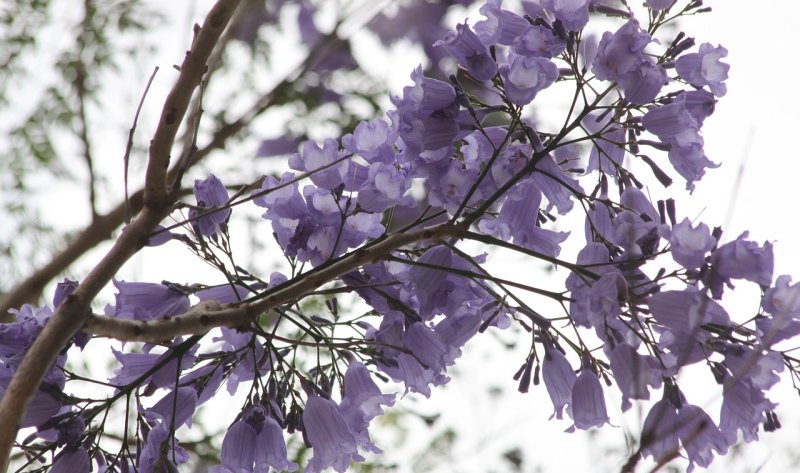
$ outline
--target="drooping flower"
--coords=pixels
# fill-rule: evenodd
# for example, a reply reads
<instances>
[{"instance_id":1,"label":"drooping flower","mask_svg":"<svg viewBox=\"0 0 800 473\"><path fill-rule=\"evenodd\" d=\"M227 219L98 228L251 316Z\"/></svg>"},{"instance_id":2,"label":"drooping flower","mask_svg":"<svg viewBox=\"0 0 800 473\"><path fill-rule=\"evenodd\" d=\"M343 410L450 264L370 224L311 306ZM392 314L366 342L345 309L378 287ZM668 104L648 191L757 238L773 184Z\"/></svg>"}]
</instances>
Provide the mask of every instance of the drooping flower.
<instances>
[{"instance_id":1,"label":"drooping flower","mask_svg":"<svg viewBox=\"0 0 800 473\"><path fill-rule=\"evenodd\" d=\"M471 29L467 23L457 24L455 32L450 31L445 35L445 39L434 44L444 46L447 50L456 60L460 64L465 67L471 76L480 81L490 80L497 73L497 65L490 55L487 47Z\"/></svg>"},{"instance_id":2,"label":"drooping flower","mask_svg":"<svg viewBox=\"0 0 800 473\"><path fill-rule=\"evenodd\" d=\"M691 473L697 465L705 468L709 466L713 460L715 451L718 455L726 455L729 445L727 441L713 421L703 409L694 405L684 404L678 411L677 423L678 427L678 436L690 462L687 472Z\"/></svg>"},{"instance_id":3,"label":"drooping flower","mask_svg":"<svg viewBox=\"0 0 800 473\"><path fill-rule=\"evenodd\" d=\"M541 5L553 13L557 20L559 20L568 31L579 31L589 22L589 0L542 0Z\"/></svg>"},{"instance_id":4,"label":"drooping flower","mask_svg":"<svg viewBox=\"0 0 800 473\"><path fill-rule=\"evenodd\" d=\"M313 394L308 397L303 415L303 423L306 436L312 448L313 456L307 466L305 471L311 473L317 473L331 467L338 472L342 473L346 471L351 460L358 461L365 461L358 453L358 441L340 412L339 407L331 400Z\"/></svg>"},{"instance_id":5,"label":"drooping flower","mask_svg":"<svg viewBox=\"0 0 800 473\"><path fill-rule=\"evenodd\" d=\"M716 245L716 241L712 236L708 227L703 222L694 227L687 217L681 222L673 226L669 235L670 247L670 253L675 261L687 269L699 269L705 262L705 256Z\"/></svg>"},{"instance_id":6,"label":"drooping flower","mask_svg":"<svg viewBox=\"0 0 800 473\"><path fill-rule=\"evenodd\" d=\"M199 234L203 236L210 236L215 235L231 215L231 208L221 210L205 215L203 214L212 209L218 208L226 204L229 198L227 190L220 180L215 175L211 174L204 180L195 180L194 189L198 209L192 209L189 213L189 217L192 221Z\"/></svg>"},{"instance_id":7,"label":"drooping flower","mask_svg":"<svg viewBox=\"0 0 800 473\"><path fill-rule=\"evenodd\" d=\"M535 97L537 93L553 84L559 75L557 65L548 59L534 56L513 55L509 56L509 64L501 66L499 70L504 80L506 97L514 104L521 106L529 104Z\"/></svg>"},{"instance_id":8,"label":"drooping flower","mask_svg":"<svg viewBox=\"0 0 800 473\"><path fill-rule=\"evenodd\" d=\"M545 355L542 365L542 377L549 395L554 407L554 414L550 417L562 418L564 408L572 403L573 399L572 393L577 377L575 373L564 355L554 346L545 342Z\"/></svg>"},{"instance_id":9,"label":"drooping flower","mask_svg":"<svg viewBox=\"0 0 800 473\"><path fill-rule=\"evenodd\" d=\"M774 257L771 242L765 242L761 247L754 241L746 240L749 232L744 232L735 240L719 247L711 255L711 267L704 282L711 290L714 297L718 299L722 296L724 285L732 288L731 279L744 279L758 284L763 287L769 287L772 283L772 276L774 265Z\"/></svg>"},{"instance_id":10,"label":"drooping flower","mask_svg":"<svg viewBox=\"0 0 800 473\"><path fill-rule=\"evenodd\" d=\"M157 423L149 432L146 438L144 447L141 451L138 462L138 471L141 473L157 473L177 471L177 465L181 465L189 460L189 454L185 449L179 446L178 442L170 432L169 427L163 423Z\"/></svg>"},{"instance_id":11,"label":"drooping flower","mask_svg":"<svg viewBox=\"0 0 800 473\"><path fill-rule=\"evenodd\" d=\"M298 470L298 465L288 460L286 446L281 428L275 420L269 416L265 408L259 405L251 405L246 408L242 414L241 419L230 426L223 440L220 458L222 464L210 470L214 473L237 473L245 471L251 472L266 473L270 471L288 471L292 472Z\"/></svg>"},{"instance_id":12,"label":"drooping flower","mask_svg":"<svg viewBox=\"0 0 800 473\"><path fill-rule=\"evenodd\" d=\"M189 310L191 304L187 295L178 290L174 286L161 283L127 282L114 279L113 283L118 291L115 297L115 304L113 308L108 307L106 311L118 318L136 320L152 320L181 314Z\"/></svg>"},{"instance_id":13,"label":"drooping flower","mask_svg":"<svg viewBox=\"0 0 800 473\"><path fill-rule=\"evenodd\" d=\"M63 450L56 458L49 471L51 473L81 473L90 471L90 461L88 453L83 447L68 447Z\"/></svg>"},{"instance_id":14,"label":"drooping flower","mask_svg":"<svg viewBox=\"0 0 800 473\"><path fill-rule=\"evenodd\" d=\"M640 355L635 348L626 343L619 343L614 347L609 356L609 360L614 378L623 396L622 408L624 412L631 407L630 399L645 400L650 398L649 386L657 390L662 384L662 371L658 365L658 360L650 355Z\"/></svg>"},{"instance_id":15,"label":"drooping flower","mask_svg":"<svg viewBox=\"0 0 800 473\"><path fill-rule=\"evenodd\" d=\"M685 54L678 58L675 63L676 70L681 77L692 85L699 87L708 86L711 91L715 96L720 97L724 96L727 90L723 81L727 79L730 65L720 62L721 58L726 57L728 52L724 47L720 46L714 47L708 43L704 43L700 45L698 53L693 53Z\"/></svg>"},{"instance_id":16,"label":"drooping flower","mask_svg":"<svg viewBox=\"0 0 800 473\"><path fill-rule=\"evenodd\" d=\"M651 57L644 54L645 47L652 41L652 37L645 31L641 29L637 21L632 18L614 33L608 32L604 33L599 45L597 54L592 64L592 70L598 79L616 82L623 90L625 99L634 104L645 104L650 102L657 96L661 89L669 80L663 67L656 64Z\"/></svg>"},{"instance_id":17,"label":"drooping flower","mask_svg":"<svg viewBox=\"0 0 800 473\"><path fill-rule=\"evenodd\" d=\"M588 363L588 360L584 360L582 368L576 379L572 388L572 394L570 407L572 416L574 423L574 428L585 430L594 427L599 427L609 422L603 391L599 378L592 370Z\"/></svg>"},{"instance_id":18,"label":"drooping flower","mask_svg":"<svg viewBox=\"0 0 800 473\"><path fill-rule=\"evenodd\" d=\"M293 169L304 172L311 173L311 179L313 183L322 188L330 190L338 187L345 183L345 178L350 168L350 161L345 159L346 154L339 149L339 145L334 139L327 139L321 148L313 141L307 141L302 145L301 152L292 155L289 160L289 166Z\"/></svg>"},{"instance_id":19,"label":"drooping flower","mask_svg":"<svg viewBox=\"0 0 800 473\"><path fill-rule=\"evenodd\" d=\"M670 458L678 454L679 448L679 433L680 427L677 410L668 397L667 391L670 387L665 387L664 397L653 405L645 419L642 429L642 436L640 441L642 454L651 457L657 462Z\"/></svg>"}]
</instances>

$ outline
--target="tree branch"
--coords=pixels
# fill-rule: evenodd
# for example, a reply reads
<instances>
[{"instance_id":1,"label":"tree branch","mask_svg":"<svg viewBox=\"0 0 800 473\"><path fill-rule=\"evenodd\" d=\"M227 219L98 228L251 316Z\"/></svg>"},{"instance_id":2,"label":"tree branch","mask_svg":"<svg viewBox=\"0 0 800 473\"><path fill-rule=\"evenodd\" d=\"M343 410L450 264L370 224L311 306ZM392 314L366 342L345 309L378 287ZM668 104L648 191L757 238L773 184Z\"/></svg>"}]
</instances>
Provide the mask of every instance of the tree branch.
<instances>
[{"instance_id":1,"label":"tree branch","mask_svg":"<svg viewBox=\"0 0 800 473\"><path fill-rule=\"evenodd\" d=\"M70 296L65 300L45 326L26 354L0 401L0 471L6 471L20 421L47 370L51 367L57 355L84 324L90 313L90 304L97 294L108 282L128 259L141 249L151 231L168 215L172 202L165 185L170 152L174 142L176 132L184 116L194 89L199 83L205 73L205 63L240 0L218 0L207 16L203 26L197 33L190 52L188 52L179 76L162 109L162 116L153 139L145 184L145 207L139 217L122 232L110 250Z\"/></svg>"},{"instance_id":2,"label":"tree branch","mask_svg":"<svg viewBox=\"0 0 800 473\"><path fill-rule=\"evenodd\" d=\"M41 294L47 284L65 270L90 249L111 237L112 232L122 223L127 215L135 215L140 212L143 206L144 189L140 189L129 197L130 210L126 213L126 203L122 202L107 214L99 216L46 265L38 270L0 299L0 322L9 322L14 319L7 310L19 307L26 303L33 303ZM238 118L219 127L205 146L192 154L191 159L185 166L188 168L195 165L214 151L223 148L228 141L243 130L255 119L275 104L279 102L283 93L296 79L310 70L318 59L333 46L326 44L319 44L312 49L308 57L298 69L290 74L270 91L263 94L256 102L253 107ZM165 182L173 182L180 171L178 166L172 165Z\"/></svg>"},{"instance_id":3,"label":"tree branch","mask_svg":"<svg viewBox=\"0 0 800 473\"><path fill-rule=\"evenodd\" d=\"M449 223L444 223L433 227L411 233L395 233L384 238L378 239L363 247L300 275L262 295L257 301L224 307L213 301L204 301L197 304L184 314L155 321L139 321L123 320L101 315L89 315L82 330L97 335L127 341L135 341L156 343L182 335L195 335L205 333L213 328L222 327L234 328L246 326L260 315L278 307L299 300L324 284L344 275L366 264L386 258L394 250L424 240L437 240L449 237L460 238L464 231L462 227Z\"/></svg>"}]
</instances>

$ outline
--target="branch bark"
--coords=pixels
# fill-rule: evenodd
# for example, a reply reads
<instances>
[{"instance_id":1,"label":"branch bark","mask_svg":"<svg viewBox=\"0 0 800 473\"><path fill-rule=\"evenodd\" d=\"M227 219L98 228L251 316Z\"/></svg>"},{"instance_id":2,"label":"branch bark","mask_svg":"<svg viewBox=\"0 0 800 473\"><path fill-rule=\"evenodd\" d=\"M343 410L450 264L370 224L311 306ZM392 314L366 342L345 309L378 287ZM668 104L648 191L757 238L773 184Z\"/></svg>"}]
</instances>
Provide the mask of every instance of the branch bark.
<instances>
[{"instance_id":1,"label":"branch bark","mask_svg":"<svg viewBox=\"0 0 800 473\"><path fill-rule=\"evenodd\" d=\"M464 231L462 226L450 223L444 223L430 228L410 233L396 233L375 241L335 260L296 277L267 293L260 300L223 307L214 301L200 302L184 314L155 321L136 321L116 319L108 316L90 315L82 330L95 335L112 338L119 340L156 343L182 335L196 335L205 333L213 328L222 327L234 328L246 326L260 315L283 305L299 300L324 284L344 275L366 264L386 258L391 252L405 246L424 240L438 240L450 237L460 238Z\"/></svg>"},{"instance_id":2,"label":"branch bark","mask_svg":"<svg viewBox=\"0 0 800 473\"><path fill-rule=\"evenodd\" d=\"M207 59L238 5L239 0L218 0L207 16L203 25L197 33L190 50L186 55L180 74L163 107L160 121L151 144L144 194L144 209L137 219L123 231L110 250L70 296L61 305L29 349L0 401L0 471L6 471L11 450L14 444L20 420L46 372L50 369L57 355L84 324L90 313L90 303L125 262L141 249L149 234L168 214L174 200L166 186L170 154L178 127L182 121L193 92L205 73Z\"/></svg>"}]
</instances>

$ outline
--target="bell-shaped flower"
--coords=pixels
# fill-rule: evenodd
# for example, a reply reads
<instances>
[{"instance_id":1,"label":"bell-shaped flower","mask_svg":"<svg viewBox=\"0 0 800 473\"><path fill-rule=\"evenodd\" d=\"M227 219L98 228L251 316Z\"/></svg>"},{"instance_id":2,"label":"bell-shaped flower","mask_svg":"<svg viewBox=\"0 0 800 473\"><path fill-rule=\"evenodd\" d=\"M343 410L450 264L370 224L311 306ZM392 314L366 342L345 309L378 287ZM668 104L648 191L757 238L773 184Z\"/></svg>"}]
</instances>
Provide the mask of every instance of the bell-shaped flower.
<instances>
[{"instance_id":1,"label":"bell-shaped flower","mask_svg":"<svg viewBox=\"0 0 800 473\"><path fill-rule=\"evenodd\" d=\"M542 365L542 377L549 396L554 406L554 412L551 418L556 417L558 420L562 418L564 408L573 401L573 390L577 377L566 358L559 349L546 342L545 345L545 355Z\"/></svg>"},{"instance_id":2,"label":"bell-shaped flower","mask_svg":"<svg viewBox=\"0 0 800 473\"><path fill-rule=\"evenodd\" d=\"M718 299L722 296L724 285L732 288L731 279L744 279L758 284L763 287L769 287L772 283L774 260L772 242L766 242L760 247L756 242L747 240L748 232L744 232L735 241L722 245L711 254L711 267L704 282L711 290L714 297Z\"/></svg>"},{"instance_id":3,"label":"bell-shaped flower","mask_svg":"<svg viewBox=\"0 0 800 473\"><path fill-rule=\"evenodd\" d=\"M502 0L489 0L478 10L488 19L477 22L475 25L475 32L482 42L487 45L496 44L509 45L529 27L530 23L524 18L510 11L501 8Z\"/></svg>"},{"instance_id":4,"label":"bell-shaped flower","mask_svg":"<svg viewBox=\"0 0 800 473\"><path fill-rule=\"evenodd\" d=\"M198 395L196 390L192 387L184 386L170 392L162 398L152 407L145 410L145 418L153 423L160 421L172 426L176 429L185 424L190 428L192 424L192 417L198 404Z\"/></svg>"},{"instance_id":5,"label":"bell-shaped flower","mask_svg":"<svg viewBox=\"0 0 800 473\"><path fill-rule=\"evenodd\" d=\"M509 58L509 64L501 66L499 70L504 82L506 96L511 103L520 106L528 105L535 97L537 93L553 84L559 75L557 65L548 59L539 57L516 55L512 54Z\"/></svg>"},{"instance_id":6,"label":"bell-shaped flower","mask_svg":"<svg viewBox=\"0 0 800 473\"><path fill-rule=\"evenodd\" d=\"M51 473L81 473L90 471L90 461L88 453L83 447L67 447L57 456L49 471Z\"/></svg>"},{"instance_id":7,"label":"bell-shaped flower","mask_svg":"<svg viewBox=\"0 0 800 473\"><path fill-rule=\"evenodd\" d=\"M192 209L189 213L189 217L192 221L199 234L203 236L211 236L216 234L219 230L227 221L231 214L230 208L220 210L204 215L207 212L212 209L219 208L227 203L229 198L227 190L220 180L215 175L211 174L204 180L195 180L194 185L194 192L198 209Z\"/></svg>"},{"instance_id":8,"label":"bell-shaped flower","mask_svg":"<svg viewBox=\"0 0 800 473\"><path fill-rule=\"evenodd\" d=\"M697 465L705 468L709 466L713 460L715 451L718 455L726 454L729 446L728 442L710 417L702 408L692 405L685 404L679 409L677 418L678 430L678 436L690 462L687 472L691 473Z\"/></svg>"},{"instance_id":9,"label":"bell-shaped flower","mask_svg":"<svg viewBox=\"0 0 800 473\"><path fill-rule=\"evenodd\" d=\"M714 248L716 241L712 236L708 226L702 223L694 227L687 217L681 222L673 226L668 236L670 244L670 252L674 260L685 268L695 270L700 268L705 262L706 254Z\"/></svg>"},{"instance_id":10,"label":"bell-shaped flower","mask_svg":"<svg viewBox=\"0 0 800 473\"><path fill-rule=\"evenodd\" d=\"M575 428L585 430L595 427L599 427L609 422L603 391L599 378L592 370L587 360L584 360L583 366L572 388L572 396L570 405L574 426L570 428L570 431Z\"/></svg>"},{"instance_id":11,"label":"bell-shaped flower","mask_svg":"<svg viewBox=\"0 0 800 473\"><path fill-rule=\"evenodd\" d=\"M554 33L551 27L540 25L529 25L526 30L513 40L512 51L520 55L550 58L555 57L562 53L566 48L566 41Z\"/></svg>"},{"instance_id":12,"label":"bell-shaped flower","mask_svg":"<svg viewBox=\"0 0 800 473\"><path fill-rule=\"evenodd\" d=\"M581 30L589 22L589 0L542 0L540 5L553 13L557 20L561 22L566 30L576 32Z\"/></svg>"},{"instance_id":13,"label":"bell-shaped flower","mask_svg":"<svg viewBox=\"0 0 800 473\"><path fill-rule=\"evenodd\" d=\"M334 189L342 185L350 167L350 161L345 158L346 154L339 149L339 145L334 139L327 139L321 148L313 141L307 141L302 145L301 152L292 155L289 160L289 166L293 169L304 172L310 173L312 182L323 189Z\"/></svg>"},{"instance_id":14,"label":"bell-shaped flower","mask_svg":"<svg viewBox=\"0 0 800 473\"><path fill-rule=\"evenodd\" d=\"M346 471L351 460L358 461L365 461L358 453L358 441L340 412L339 407L331 400L313 394L308 397L303 414L303 424L306 437L312 448L313 456L307 466L305 471L309 473L317 473L331 467L338 472L342 473Z\"/></svg>"},{"instance_id":15,"label":"bell-shaped flower","mask_svg":"<svg viewBox=\"0 0 800 473\"><path fill-rule=\"evenodd\" d=\"M702 87L707 85L713 94L718 97L724 96L726 92L726 86L723 82L728 78L729 65L721 62L721 58L726 57L728 52L724 47L720 46L715 47L708 43L704 43L700 45L698 53L691 53L685 54L678 58L675 63L675 68L677 72L684 80L697 87Z\"/></svg>"},{"instance_id":16,"label":"bell-shaped flower","mask_svg":"<svg viewBox=\"0 0 800 473\"><path fill-rule=\"evenodd\" d=\"M172 435L169 427L163 423L157 423L149 432L145 440L145 444L138 458L137 471L141 473L158 473L172 471L178 471L177 466L187 462L190 458L188 452L183 448L179 446L177 439Z\"/></svg>"},{"instance_id":17,"label":"bell-shaped flower","mask_svg":"<svg viewBox=\"0 0 800 473\"><path fill-rule=\"evenodd\" d=\"M665 387L665 393L663 398L652 406L644 421L640 446L643 456L650 456L657 462L671 458L679 453L679 435L680 427L677 410L667 397L667 391L670 387Z\"/></svg>"},{"instance_id":18,"label":"bell-shaped flower","mask_svg":"<svg viewBox=\"0 0 800 473\"><path fill-rule=\"evenodd\" d=\"M156 283L134 282L127 282L114 279L113 283L116 287L118 292L115 296L115 306L111 308L107 307L107 311L118 318L136 320L152 320L182 314L189 310L191 304L187 295L170 285Z\"/></svg>"},{"instance_id":19,"label":"bell-shaped flower","mask_svg":"<svg viewBox=\"0 0 800 473\"><path fill-rule=\"evenodd\" d=\"M455 58L458 63L465 67L470 75L479 81L484 81L492 79L497 71L497 65L490 55L487 47L470 28L466 22L457 25L455 32L450 31L445 35L445 39L434 44L443 47Z\"/></svg>"},{"instance_id":20,"label":"bell-shaped flower","mask_svg":"<svg viewBox=\"0 0 800 473\"><path fill-rule=\"evenodd\" d=\"M242 418L230 426L223 440L221 451L221 464L210 471L214 473L238 473L243 471L265 473L272 471L297 471L298 465L287 459L287 450L282 431L278 423L268 415L266 409L259 405L247 406L242 414Z\"/></svg>"},{"instance_id":21,"label":"bell-shaped flower","mask_svg":"<svg viewBox=\"0 0 800 473\"><path fill-rule=\"evenodd\" d=\"M635 348L626 343L619 343L611 351L609 358L612 372L623 396L622 409L626 412L631 406L630 399L645 400L650 398L649 386L658 389L662 383L662 371L658 365L658 360L649 355L640 355Z\"/></svg>"}]
</instances>

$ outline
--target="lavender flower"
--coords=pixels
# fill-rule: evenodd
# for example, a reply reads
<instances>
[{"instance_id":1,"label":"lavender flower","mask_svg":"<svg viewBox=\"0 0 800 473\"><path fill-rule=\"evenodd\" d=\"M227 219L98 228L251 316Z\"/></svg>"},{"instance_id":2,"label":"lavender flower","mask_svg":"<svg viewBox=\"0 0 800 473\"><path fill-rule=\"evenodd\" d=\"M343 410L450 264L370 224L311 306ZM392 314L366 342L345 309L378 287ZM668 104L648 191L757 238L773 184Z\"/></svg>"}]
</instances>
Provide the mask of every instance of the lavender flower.
<instances>
[{"instance_id":1,"label":"lavender flower","mask_svg":"<svg viewBox=\"0 0 800 473\"><path fill-rule=\"evenodd\" d=\"M570 428L570 432L574 428L585 430L594 427L599 427L609 422L602 387L597 375L593 372L589 365L587 360L584 360L582 368L572 388L572 397L570 406L574 423L574 426Z\"/></svg>"},{"instance_id":2,"label":"lavender flower","mask_svg":"<svg viewBox=\"0 0 800 473\"><path fill-rule=\"evenodd\" d=\"M724 47L720 46L714 47L708 43L702 43L699 48L699 52L686 54L678 58L675 63L676 70L681 77L692 85L699 87L708 86L711 91L715 96L720 97L724 96L726 92L726 85L722 82L728 78L729 65L721 62L720 59L727 56L728 51Z\"/></svg>"},{"instance_id":3,"label":"lavender flower","mask_svg":"<svg viewBox=\"0 0 800 473\"><path fill-rule=\"evenodd\" d=\"M107 308L115 317L134 320L151 320L181 314L189 310L191 305L188 297L174 287L166 284L120 281L115 279L113 282L118 291L115 297L116 304L113 309Z\"/></svg>"},{"instance_id":4,"label":"lavender flower","mask_svg":"<svg viewBox=\"0 0 800 473\"><path fill-rule=\"evenodd\" d=\"M231 214L230 208L214 212L198 218L201 215L208 209L218 208L226 204L229 198L228 193L221 181L215 175L211 174L204 180L195 180L194 187L194 192L199 210L195 209L190 210L189 217L200 235L205 236L211 236L216 234L227 221Z\"/></svg>"},{"instance_id":5,"label":"lavender flower","mask_svg":"<svg viewBox=\"0 0 800 473\"><path fill-rule=\"evenodd\" d=\"M546 388L554 407L554 413L550 418L556 417L561 420L563 409L573 402L573 388L577 380L577 376L563 354L555 347L545 342L545 355L542 365L542 375Z\"/></svg>"},{"instance_id":6,"label":"lavender flower","mask_svg":"<svg viewBox=\"0 0 800 473\"><path fill-rule=\"evenodd\" d=\"M490 80L497 73L497 65L491 57L486 46L470 28L466 22L456 26L456 32L449 31L443 40L436 43L434 45L444 46L451 55L456 59L458 63L465 67L470 75L479 81L483 81Z\"/></svg>"},{"instance_id":7,"label":"lavender flower","mask_svg":"<svg viewBox=\"0 0 800 473\"><path fill-rule=\"evenodd\" d=\"M306 436L313 450L313 455L305 471L311 473L320 472L330 466L340 473L346 471L351 460L358 461L365 461L358 453L358 442L355 436L348 426L338 407L333 401L314 395L309 395L303 414L303 423Z\"/></svg>"},{"instance_id":8,"label":"lavender flower","mask_svg":"<svg viewBox=\"0 0 800 473\"><path fill-rule=\"evenodd\" d=\"M726 454L729 446L728 442L706 412L698 406L684 404L678 412L677 421L679 438L690 462L687 472L691 473L697 465L705 468L709 466L713 460L715 452L720 455Z\"/></svg>"}]
</instances>

